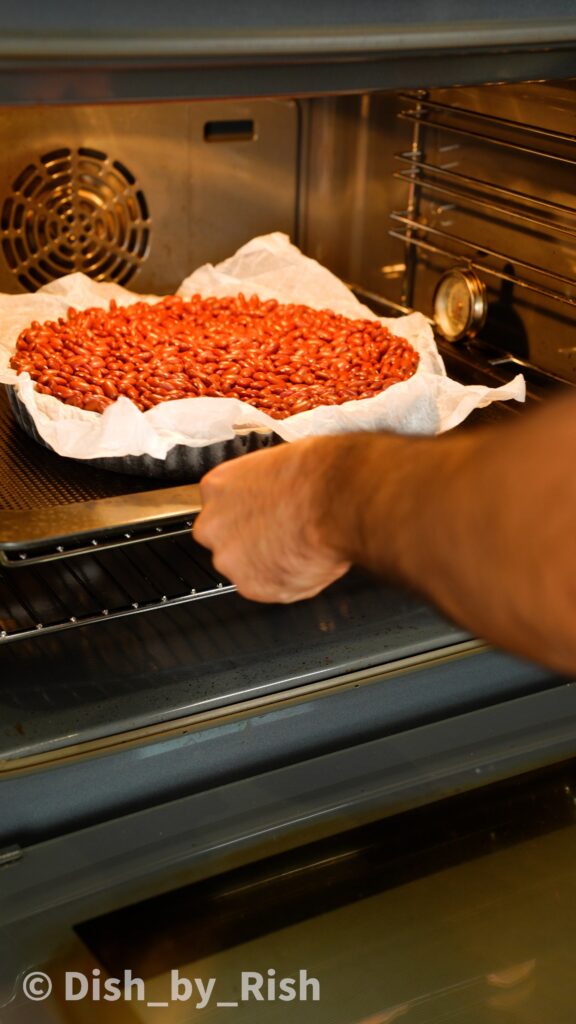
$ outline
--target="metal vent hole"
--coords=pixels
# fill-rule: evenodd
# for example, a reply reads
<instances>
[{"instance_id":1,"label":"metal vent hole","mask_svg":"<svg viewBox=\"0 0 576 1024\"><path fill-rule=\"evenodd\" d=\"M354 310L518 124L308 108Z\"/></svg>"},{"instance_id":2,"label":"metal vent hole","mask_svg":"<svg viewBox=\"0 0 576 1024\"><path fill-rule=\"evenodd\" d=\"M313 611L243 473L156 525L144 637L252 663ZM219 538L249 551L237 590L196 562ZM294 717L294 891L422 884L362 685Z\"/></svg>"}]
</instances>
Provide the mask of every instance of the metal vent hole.
<instances>
[{"instance_id":1,"label":"metal vent hole","mask_svg":"<svg viewBox=\"0 0 576 1024\"><path fill-rule=\"evenodd\" d=\"M12 183L11 193L4 201L0 217L0 234L5 262L22 286L29 291L67 273L80 271L97 280L110 280L127 285L147 257L150 246L150 218L147 201L133 173L121 162L98 150L85 147L74 149L62 147L41 155L21 171Z\"/></svg>"}]
</instances>

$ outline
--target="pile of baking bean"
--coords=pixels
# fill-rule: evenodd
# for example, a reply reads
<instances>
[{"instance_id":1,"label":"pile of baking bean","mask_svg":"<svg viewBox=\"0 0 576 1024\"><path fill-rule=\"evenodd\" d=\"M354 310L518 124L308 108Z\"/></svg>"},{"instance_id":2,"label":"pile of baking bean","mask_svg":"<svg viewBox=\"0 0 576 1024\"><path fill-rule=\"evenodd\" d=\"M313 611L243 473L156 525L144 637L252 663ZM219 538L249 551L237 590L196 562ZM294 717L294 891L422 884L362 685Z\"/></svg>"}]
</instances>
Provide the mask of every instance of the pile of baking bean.
<instances>
[{"instance_id":1,"label":"pile of baking bean","mask_svg":"<svg viewBox=\"0 0 576 1024\"><path fill-rule=\"evenodd\" d=\"M201 396L237 398L279 419L316 407L371 397L416 373L419 355L405 339L392 335L379 321L347 318L332 311L239 295L223 298L204 298L197 294L188 299L172 295L154 303L138 302L128 306L117 306L113 300L108 309L69 310L67 318L41 323L35 321L19 335L11 366L19 372L28 371L40 393L53 395L64 403L100 414L122 394L143 411L165 401Z\"/></svg>"}]
</instances>

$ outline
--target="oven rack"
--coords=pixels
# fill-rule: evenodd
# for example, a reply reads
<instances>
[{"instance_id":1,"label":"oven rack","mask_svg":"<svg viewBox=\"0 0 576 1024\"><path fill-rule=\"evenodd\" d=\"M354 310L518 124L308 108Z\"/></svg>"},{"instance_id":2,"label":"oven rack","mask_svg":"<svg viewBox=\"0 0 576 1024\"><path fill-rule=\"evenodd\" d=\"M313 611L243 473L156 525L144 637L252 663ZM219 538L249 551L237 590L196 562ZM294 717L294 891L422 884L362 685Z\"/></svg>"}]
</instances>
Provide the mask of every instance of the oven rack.
<instances>
[{"instance_id":1,"label":"oven rack","mask_svg":"<svg viewBox=\"0 0 576 1024\"><path fill-rule=\"evenodd\" d=\"M521 266L525 268L536 269L530 264L526 264L505 253L490 249L483 249L479 245L414 220L399 212L393 212L390 218L405 225L410 229L422 231L454 243L454 247L428 241L409 232L390 230L389 235L403 242L407 246L443 257L454 262L464 263L469 267L502 281L510 282L520 289L524 289L571 307L576 306L576 299L522 278L514 273L489 265L484 259L471 257L468 252L472 251L483 256L490 256L503 261L506 266ZM556 280L576 287L576 279L570 279L538 268L539 272ZM458 251L458 245L462 246L463 251Z\"/></svg>"},{"instance_id":2,"label":"oven rack","mask_svg":"<svg viewBox=\"0 0 576 1024\"><path fill-rule=\"evenodd\" d=\"M196 544L187 530L187 534L171 534L133 546L125 544L112 550L103 550L71 559L23 566L18 571L0 569L0 644L95 623L233 592L236 588L213 569L209 553Z\"/></svg>"},{"instance_id":3,"label":"oven rack","mask_svg":"<svg viewBox=\"0 0 576 1024\"><path fill-rule=\"evenodd\" d=\"M526 122L514 120L452 104L443 103L432 99L423 93L415 94L403 93L400 98L417 104L415 108L401 111L398 116L402 119L418 123L424 123L426 127L435 128L476 139L489 144L535 156L576 166L576 159L521 143L517 143L508 138L434 119L429 112L435 112L452 116L460 116L503 131L513 131L572 146L576 141L575 134L548 129Z\"/></svg>"},{"instance_id":4,"label":"oven rack","mask_svg":"<svg viewBox=\"0 0 576 1024\"><path fill-rule=\"evenodd\" d=\"M420 213L421 199L437 197L446 201L441 208L447 212L457 207L464 211L476 210L520 227L526 225L538 232L554 232L576 241L576 209L564 203L504 185L455 169L456 161L443 165L426 157L425 135L430 129L470 139L476 143L576 168L576 156L568 151L576 148L576 135L433 100L423 93L403 94L402 98L415 104L414 108L402 110L398 116L414 125L411 149L395 154L397 160L409 166L393 176L410 186L406 210L393 212L390 217L400 228L390 230L390 235L404 243L407 253L408 279L413 278L410 268L414 253L421 252L443 257L450 263L461 262L484 274L568 307L576 307L576 279L572 276L554 271L549 264L536 264L504 249L488 245L474 237L467 237L430 221ZM561 153L547 151L529 143L499 136L498 131L508 131L529 139L542 139L563 145L567 151ZM462 118L478 127L451 123L442 117ZM411 305L411 296L406 296L407 305ZM457 149L457 145L442 150Z\"/></svg>"},{"instance_id":5,"label":"oven rack","mask_svg":"<svg viewBox=\"0 0 576 1024\"><path fill-rule=\"evenodd\" d=\"M100 533L96 536L87 535L82 537L76 537L72 534L60 539L58 543L51 541L31 547L0 548L0 567L20 568L86 555L92 555L96 552L113 550L119 547L124 548L163 538L186 536L190 533L194 521L190 519L180 523L176 523L169 526L156 525L154 521L138 528L133 528L107 533Z\"/></svg>"}]
</instances>

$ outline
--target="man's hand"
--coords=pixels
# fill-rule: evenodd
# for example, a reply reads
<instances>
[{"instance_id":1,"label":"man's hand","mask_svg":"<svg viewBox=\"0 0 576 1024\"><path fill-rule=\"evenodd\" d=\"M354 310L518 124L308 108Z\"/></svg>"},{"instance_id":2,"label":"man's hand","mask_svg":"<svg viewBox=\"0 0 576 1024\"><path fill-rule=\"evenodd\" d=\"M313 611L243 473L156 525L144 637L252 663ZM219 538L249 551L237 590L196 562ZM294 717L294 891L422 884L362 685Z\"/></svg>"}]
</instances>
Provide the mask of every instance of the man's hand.
<instances>
[{"instance_id":1,"label":"man's hand","mask_svg":"<svg viewBox=\"0 0 576 1024\"><path fill-rule=\"evenodd\" d=\"M216 569L235 584L244 597L263 602L288 602L311 597L346 573L351 563L341 546L331 539L330 520L335 518L331 500L344 497L332 494L332 479L340 473L337 438L318 438L251 454L223 464L208 473L201 482L203 509L194 526L195 539L213 552L213 559Z\"/></svg>"},{"instance_id":2,"label":"man's hand","mask_svg":"<svg viewBox=\"0 0 576 1024\"><path fill-rule=\"evenodd\" d=\"M572 393L509 425L428 439L399 437L385 434L353 434L307 440L247 456L219 467L204 478L201 485L204 507L194 531L198 541L213 550L215 567L234 582L244 596L260 601L287 602L313 596L356 564L423 593L457 623L497 645L563 672L576 673L576 398Z\"/></svg>"}]
</instances>

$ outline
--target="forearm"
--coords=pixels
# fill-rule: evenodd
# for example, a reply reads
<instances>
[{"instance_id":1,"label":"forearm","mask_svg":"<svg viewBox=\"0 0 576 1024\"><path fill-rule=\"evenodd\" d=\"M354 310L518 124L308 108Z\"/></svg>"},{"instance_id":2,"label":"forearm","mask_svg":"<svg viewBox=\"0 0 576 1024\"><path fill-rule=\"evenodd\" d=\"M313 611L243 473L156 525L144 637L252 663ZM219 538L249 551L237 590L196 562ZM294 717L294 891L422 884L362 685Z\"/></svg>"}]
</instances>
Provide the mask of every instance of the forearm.
<instances>
[{"instance_id":1,"label":"forearm","mask_svg":"<svg viewBox=\"0 0 576 1024\"><path fill-rule=\"evenodd\" d=\"M543 408L537 415L524 415L511 427L456 433L430 440L364 433L312 439L249 455L216 468L202 480L203 511L195 525L196 538L212 550L217 569L236 584L241 594L257 601L286 602L312 597L341 576L353 562L423 593L452 619L487 640L564 672L576 673L576 399L573 395Z\"/></svg>"},{"instance_id":2,"label":"forearm","mask_svg":"<svg viewBox=\"0 0 576 1024\"><path fill-rule=\"evenodd\" d=\"M422 592L458 623L493 642L565 672L576 672L576 488L576 404L573 399L553 404L535 416L527 416L513 426L425 440L364 436L349 440L346 477L350 500L333 520L334 542L352 561ZM353 448L358 468L353 471Z\"/></svg>"},{"instance_id":3,"label":"forearm","mask_svg":"<svg viewBox=\"0 0 576 1024\"><path fill-rule=\"evenodd\" d=\"M339 438L331 455L335 468L332 487L332 498L325 507L333 511L325 520L331 543L340 548L349 560L378 574L423 589L421 572L428 560L431 539L438 558L446 540L446 517L448 508L454 503L453 486L458 487L462 471L473 454L474 441L467 436L437 439L400 437L388 434L357 434Z\"/></svg>"}]
</instances>

